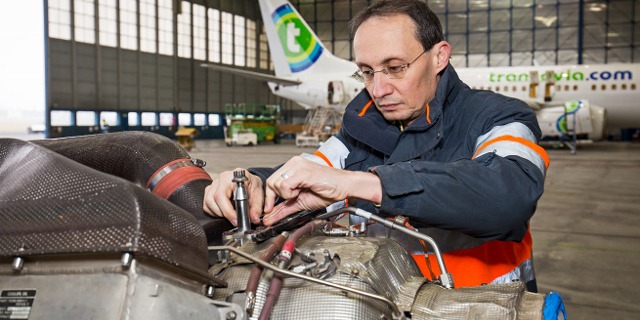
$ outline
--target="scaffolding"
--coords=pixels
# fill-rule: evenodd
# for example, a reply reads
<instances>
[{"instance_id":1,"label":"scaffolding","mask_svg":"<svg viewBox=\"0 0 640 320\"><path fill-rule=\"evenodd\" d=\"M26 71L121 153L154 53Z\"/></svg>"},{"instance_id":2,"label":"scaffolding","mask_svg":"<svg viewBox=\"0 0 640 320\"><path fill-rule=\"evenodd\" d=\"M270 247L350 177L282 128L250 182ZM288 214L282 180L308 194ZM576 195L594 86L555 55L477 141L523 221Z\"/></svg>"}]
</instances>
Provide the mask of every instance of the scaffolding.
<instances>
[{"instance_id":1,"label":"scaffolding","mask_svg":"<svg viewBox=\"0 0 640 320\"><path fill-rule=\"evenodd\" d=\"M296 146L301 147L316 147L333 135L336 134L340 126L342 117L342 113L334 108L326 107L319 107L315 109L309 110L303 126L303 132L296 135Z\"/></svg>"}]
</instances>

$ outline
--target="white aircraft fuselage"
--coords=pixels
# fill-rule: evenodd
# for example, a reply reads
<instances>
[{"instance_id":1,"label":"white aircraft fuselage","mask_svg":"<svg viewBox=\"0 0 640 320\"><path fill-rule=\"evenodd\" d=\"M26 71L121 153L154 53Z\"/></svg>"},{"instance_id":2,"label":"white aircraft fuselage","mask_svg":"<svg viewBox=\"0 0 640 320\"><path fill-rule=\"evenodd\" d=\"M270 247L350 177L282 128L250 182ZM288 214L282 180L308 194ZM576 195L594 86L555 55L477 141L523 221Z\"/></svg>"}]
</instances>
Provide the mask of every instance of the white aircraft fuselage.
<instances>
[{"instance_id":1,"label":"white aircraft fuselage","mask_svg":"<svg viewBox=\"0 0 640 320\"><path fill-rule=\"evenodd\" d=\"M517 67L456 68L461 80L474 89L488 90L523 100L535 110L544 136L561 136L570 133L586 135L595 140L603 139L608 130L618 128L640 128L640 90L638 82L640 75L640 64L608 64L604 65L572 65ZM293 6L286 0L259 0L260 7L276 75L270 75L218 65L202 64L207 68L223 70L266 81L274 94L296 102L306 109L331 108L341 111L365 86L351 77L357 67L354 62L333 56Z\"/></svg>"},{"instance_id":2,"label":"white aircraft fuselage","mask_svg":"<svg viewBox=\"0 0 640 320\"><path fill-rule=\"evenodd\" d=\"M607 112L606 125L608 129L621 128L640 128L640 120L640 64L619 64L579 65L538 66L475 68L459 68L457 71L462 81L473 88L494 91L526 101L538 103L542 106L547 105L555 105L570 100L587 100L590 104L603 107ZM545 101L545 87L548 81L546 76L549 71L553 71L553 77L551 82L550 101ZM537 86L534 90L530 85L536 81L532 79L532 72L537 72Z\"/></svg>"},{"instance_id":3,"label":"white aircraft fuselage","mask_svg":"<svg viewBox=\"0 0 640 320\"><path fill-rule=\"evenodd\" d=\"M276 83L270 82L268 84L273 93L284 98L294 101L306 109L311 109L315 107L331 107L340 110L344 110L349 101L353 99L362 89L362 85L355 80L347 78L342 81L345 88L345 96L340 103L329 103L329 96L328 83L335 81L339 81L340 77L336 76L334 77L324 77L316 79L303 80L300 85L292 86L281 86Z\"/></svg>"}]
</instances>

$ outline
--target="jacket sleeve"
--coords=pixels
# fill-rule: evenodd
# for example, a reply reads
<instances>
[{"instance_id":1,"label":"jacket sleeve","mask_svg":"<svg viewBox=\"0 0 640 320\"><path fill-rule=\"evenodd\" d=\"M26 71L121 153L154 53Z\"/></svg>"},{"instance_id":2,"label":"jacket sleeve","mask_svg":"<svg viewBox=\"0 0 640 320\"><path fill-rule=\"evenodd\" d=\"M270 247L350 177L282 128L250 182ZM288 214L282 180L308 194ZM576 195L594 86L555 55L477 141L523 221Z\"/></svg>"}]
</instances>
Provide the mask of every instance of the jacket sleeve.
<instances>
[{"instance_id":1,"label":"jacket sleeve","mask_svg":"<svg viewBox=\"0 0 640 320\"><path fill-rule=\"evenodd\" d=\"M482 129L472 130L467 134L471 152L469 157L452 162L441 162L418 160L379 166L370 169L380 177L383 191L380 212L392 215L403 215L411 217L415 227L434 227L462 232L469 235L487 240L499 240L520 241L524 236L544 187L544 178L548 161L545 151L537 145L539 130L533 111L516 108L505 115L505 109L487 108L474 121L481 123ZM489 120L482 123L482 117Z\"/></svg>"}]
</instances>

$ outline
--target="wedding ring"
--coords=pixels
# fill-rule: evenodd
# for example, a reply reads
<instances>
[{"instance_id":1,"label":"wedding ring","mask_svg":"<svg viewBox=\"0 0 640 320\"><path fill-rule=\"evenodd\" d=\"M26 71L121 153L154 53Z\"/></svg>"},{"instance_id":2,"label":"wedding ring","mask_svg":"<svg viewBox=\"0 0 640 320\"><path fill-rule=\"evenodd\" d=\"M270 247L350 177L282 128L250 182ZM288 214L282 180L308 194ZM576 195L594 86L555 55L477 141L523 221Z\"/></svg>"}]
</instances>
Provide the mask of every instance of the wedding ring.
<instances>
[{"instance_id":1,"label":"wedding ring","mask_svg":"<svg viewBox=\"0 0 640 320\"><path fill-rule=\"evenodd\" d=\"M283 179L288 179L289 176L285 173L282 173L281 176Z\"/></svg>"}]
</instances>

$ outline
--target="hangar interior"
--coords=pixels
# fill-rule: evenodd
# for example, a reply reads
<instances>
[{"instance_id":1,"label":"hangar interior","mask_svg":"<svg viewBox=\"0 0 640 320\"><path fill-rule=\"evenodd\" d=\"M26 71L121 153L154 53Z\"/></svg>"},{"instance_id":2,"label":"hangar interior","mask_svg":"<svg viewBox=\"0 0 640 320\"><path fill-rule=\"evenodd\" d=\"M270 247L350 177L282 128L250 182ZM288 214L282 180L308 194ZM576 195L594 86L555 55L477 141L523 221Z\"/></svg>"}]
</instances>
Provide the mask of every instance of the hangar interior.
<instances>
[{"instance_id":1,"label":"hangar interior","mask_svg":"<svg viewBox=\"0 0 640 320\"><path fill-rule=\"evenodd\" d=\"M221 64L253 71L274 73L257 0L46 0L45 17L47 82L46 114L50 137L84 134L101 130L103 125L109 125L110 130L147 130L166 135L173 134L178 126L198 128L201 138L221 138L226 104L272 104L280 106L282 123L303 122L305 111L294 103L272 94L264 82L200 67L201 63ZM464 1L432 0L426 2L441 19L447 40L452 46L452 64L456 67L558 65L625 62L640 62L640 4L632 0L470 0ZM295 0L291 2L334 55L350 60L354 59L347 22L360 10L372 2L360 0Z\"/></svg>"}]
</instances>

